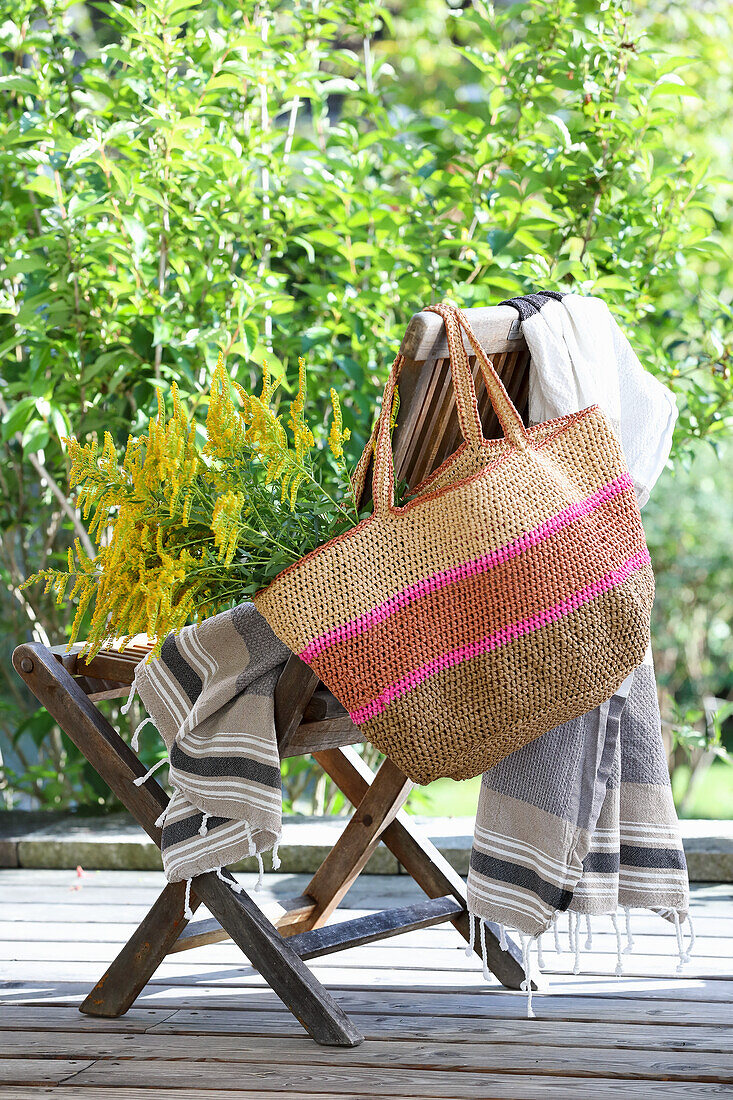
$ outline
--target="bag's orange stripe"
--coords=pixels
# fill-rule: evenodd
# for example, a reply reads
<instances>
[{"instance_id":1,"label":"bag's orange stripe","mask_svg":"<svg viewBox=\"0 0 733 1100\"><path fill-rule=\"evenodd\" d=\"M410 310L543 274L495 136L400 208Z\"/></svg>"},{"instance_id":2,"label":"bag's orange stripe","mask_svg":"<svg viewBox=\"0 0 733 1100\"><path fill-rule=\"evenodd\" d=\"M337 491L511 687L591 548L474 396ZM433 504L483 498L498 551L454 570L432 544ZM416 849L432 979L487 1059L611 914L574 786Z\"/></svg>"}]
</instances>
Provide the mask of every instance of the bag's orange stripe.
<instances>
[{"instance_id":1,"label":"bag's orange stripe","mask_svg":"<svg viewBox=\"0 0 733 1100\"><path fill-rule=\"evenodd\" d=\"M620 494L633 489L633 483L629 474L623 474L582 501L568 506L519 538L478 559L470 561L433 575L400 591L378 606L343 625L335 628L313 639L299 654L302 660L310 664L319 653L333 645L369 630L404 607L441 589L471 576L485 573L539 545L568 526L586 517Z\"/></svg>"},{"instance_id":2,"label":"bag's orange stripe","mask_svg":"<svg viewBox=\"0 0 733 1100\"><path fill-rule=\"evenodd\" d=\"M392 701L406 694L432 675L511 643L515 639L535 631L572 613L580 607L608 591L623 584L634 572L650 564L649 552L645 549L631 557L619 568L612 571L573 594L569 599L565 599L526 619L513 623L471 643L442 654L389 685L380 695L364 706L350 712L351 720L358 725L367 721L384 711Z\"/></svg>"},{"instance_id":3,"label":"bag's orange stripe","mask_svg":"<svg viewBox=\"0 0 733 1100\"><path fill-rule=\"evenodd\" d=\"M488 572L463 578L449 587L439 589L401 609L366 632L349 638L321 653L310 664L327 685L338 686L338 696L348 709L357 709L374 698L389 684L442 652L471 642L485 634L489 624L494 630L541 612L545 607L568 597L609 570L621 566L631 553L646 549L641 531L618 547L617 532L630 521L634 503L628 493L605 504L589 519L565 529L521 556L504 562ZM568 563L564 575L552 566L559 561Z\"/></svg>"}]
</instances>

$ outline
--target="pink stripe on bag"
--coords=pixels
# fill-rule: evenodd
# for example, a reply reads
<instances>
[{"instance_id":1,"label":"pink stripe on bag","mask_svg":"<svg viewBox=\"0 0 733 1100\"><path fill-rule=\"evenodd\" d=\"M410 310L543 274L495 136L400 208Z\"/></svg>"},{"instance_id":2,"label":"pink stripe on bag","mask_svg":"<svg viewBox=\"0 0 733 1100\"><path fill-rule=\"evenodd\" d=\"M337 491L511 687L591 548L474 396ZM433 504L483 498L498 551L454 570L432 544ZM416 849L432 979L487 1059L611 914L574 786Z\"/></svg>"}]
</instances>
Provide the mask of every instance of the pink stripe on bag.
<instances>
[{"instance_id":1,"label":"pink stripe on bag","mask_svg":"<svg viewBox=\"0 0 733 1100\"><path fill-rule=\"evenodd\" d=\"M632 556L619 568L610 572L566 599L528 619L509 625L494 633L436 658L405 676L390 686L370 703L350 713L351 720L358 726L385 710L391 702L407 693L432 675L508 644L518 638L539 629L568 615L586 603L626 581L633 572L651 563L647 549Z\"/></svg>"},{"instance_id":2,"label":"pink stripe on bag","mask_svg":"<svg viewBox=\"0 0 733 1100\"><path fill-rule=\"evenodd\" d=\"M624 474L601 488L585 500L567 507L524 535L487 555L433 575L404 589L368 612L341 626L335 628L312 640L298 655L307 663L323 650L364 632L379 624L413 601L463 579L483 573L521 554L557 533L571 523L591 513L634 485L630 474Z\"/></svg>"}]
</instances>

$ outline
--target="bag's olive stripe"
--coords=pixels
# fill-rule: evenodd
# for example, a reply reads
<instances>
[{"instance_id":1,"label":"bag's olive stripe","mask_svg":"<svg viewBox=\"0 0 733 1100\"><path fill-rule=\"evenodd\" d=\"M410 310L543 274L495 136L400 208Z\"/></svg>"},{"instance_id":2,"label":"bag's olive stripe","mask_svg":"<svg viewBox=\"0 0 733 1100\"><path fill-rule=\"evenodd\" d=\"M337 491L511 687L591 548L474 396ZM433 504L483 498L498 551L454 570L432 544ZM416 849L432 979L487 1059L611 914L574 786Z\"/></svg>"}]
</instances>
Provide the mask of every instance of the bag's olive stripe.
<instances>
[{"instance_id":1,"label":"bag's olive stripe","mask_svg":"<svg viewBox=\"0 0 733 1100\"><path fill-rule=\"evenodd\" d=\"M506 645L523 635L530 634L551 622L556 622L607 591L624 583L632 573L651 563L647 549L636 553L618 568L613 570L561 601L528 618L508 625L482 638L441 655L419 668L415 669L391 685L376 698L366 705L349 713L354 724L360 725L384 711L393 700L403 695L436 673Z\"/></svg>"},{"instance_id":2,"label":"bag's olive stripe","mask_svg":"<svg viewBox=\"0 0 733 1100\"><path fill-rule=\"evenodd\" d=\"M445 587L470 577L485 573L510 560L526 553L572 524L588 516L619 495L633 490L633 483L629 474L622 474L582 501L570 505L518 538L481 557L427 577L397 593L376 607L345 624L314 638L298 655L309 664L324 649L369 630L406 606Z\"/></svg>"},{"instance_id":3,"label":"bag's olive stripe","mask_svg":"<svg viewBox=\"0 0 733 1100\"><path fill-rule=\"evenodd\" d=\"M592 518L563 530L520 557L507 560L486 573L470 575L448 587L444 587L403 608L369 630L329 647L309 663L325 683L339 684L339 697L349 711L357 711L382 693L391 684L444 653L487 636L487 625L494 632L540 613L552 605L569 598L607 572L622 567L631 554L646 550L641 531L630 539L619 540L617 532L632 515L633 502L626 494L605 504ZM605 542L603 555L586 553L593 532ZM564 571L552 571L552 562L560 559L566 563Z\"/></svg>"},{"instance_id":4,"label":"bag's olive stripe","mask_svg":"<svg viewBox=\"0 0 733 1100\"><path fill-rule=\"evenodd\" d=\"M654 586L650 565L632 574L624 584L611 590L567 616L509 644L434 674L361 726L364 736L418 783L428 783L434 778L436 745L440 748L443 773L460 780L496 765L503 757L545 733L551 720L559 725L591 711L597 698L609 699L632 669L642 662L646 646L642 631L649 620ZM620 643L614 623L626 622L632 642ZM476 702L494 692L490 709ZM414 737L417 723L423 737Z\"/></svg>"}]
</instances>

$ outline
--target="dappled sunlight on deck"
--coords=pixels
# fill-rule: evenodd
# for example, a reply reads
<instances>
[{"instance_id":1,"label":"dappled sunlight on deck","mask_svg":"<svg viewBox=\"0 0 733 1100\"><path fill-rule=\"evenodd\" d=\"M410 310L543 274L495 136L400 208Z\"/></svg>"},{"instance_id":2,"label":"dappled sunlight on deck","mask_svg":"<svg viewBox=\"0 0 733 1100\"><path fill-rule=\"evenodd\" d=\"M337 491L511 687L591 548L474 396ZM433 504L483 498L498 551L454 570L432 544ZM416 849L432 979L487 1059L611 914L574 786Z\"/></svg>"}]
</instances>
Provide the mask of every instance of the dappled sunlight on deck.
<instances>
[{"instance_id":1,"label":"dappled sunlight on deck","mask_svg":"<svg viewBox=\"0 0 733 1100\"><path fill-rule=\"evenodd\" d=\"M168 956L129 1013L113 1021L83 1016L77 1008L159 892L163 878L156 872L90 872L79 878L72 871L0 871L0 1096L5 1100L55 1095L66 1100L172 1100L298 1097L507 1098L562 1100L567 1097L680 1098L723 1096L733 1084L733 1034L729 1027L733 997L733 886L693 886L692 911L698 938L692 961L678 974L674 930L649 912L633 914L634 951L624 955L625 976L615 978L615 938L608 917L593 920L593 950L581 952L582 973L574 976L564 931L558 956L551 934L543 942L544 966L533 1021L526 1018L525 996L482 979L478 960L465 957L462 938L449 926L427 928L311 961L313 970L367 1037L352 1051L316 1045L229 940ZM336 919L351 919L380 904L409 905L421 895L408 876L363 876L353 887ZM298 894L305 885L305 876L269 875L260 898Z\"/></svg>"}]
</instances>

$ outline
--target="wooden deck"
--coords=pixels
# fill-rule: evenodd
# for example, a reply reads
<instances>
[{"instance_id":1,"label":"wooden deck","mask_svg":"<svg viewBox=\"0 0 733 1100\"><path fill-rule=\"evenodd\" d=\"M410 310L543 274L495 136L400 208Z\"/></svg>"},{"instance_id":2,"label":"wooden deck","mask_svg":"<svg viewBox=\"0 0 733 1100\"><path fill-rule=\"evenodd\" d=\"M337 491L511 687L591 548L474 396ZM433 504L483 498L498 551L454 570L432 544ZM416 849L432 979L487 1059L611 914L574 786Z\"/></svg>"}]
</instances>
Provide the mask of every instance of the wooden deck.
<instances>
[{"instance_id":1,"label":"wooden deck","mask_svg":"<svg viewBox=\"0 0 733 1100\"><path fill-rule=\"evenodd\" d=\"M319 960L313 968L367 1035L364 1045L347 1051L314 1045L230 942L211 945L169 958L128 1015L112 1022L80 1016L76 1008L156 896L163 879L154 872L93 872L81 877L66 871L0 871L0 1100L29 1100L51 1095L67 1100L245 1100L249 1098L451 1098L532 1100L698 1098L733 1096L733 911L731 886L696 886L692 910L698 939L692 962L678 975L674 932L651 914L634 914L635 952L625 956L627 977L615 978L615 941L608 918L594 920L593 953L582 953L582 975L573 976L571 955L555 953L551 935L544 936L545 981L551 992L535 996L536 1020L525 1019L525 997L484 982L475 960L466 958L457 933L448 927L428 929ZM407 876L362 877L348 895L344 917L386 904L407 904L421 896ZM303 890L306 877L270 875L262 895L290 896Z\"/></svg>"}]
</instances>

